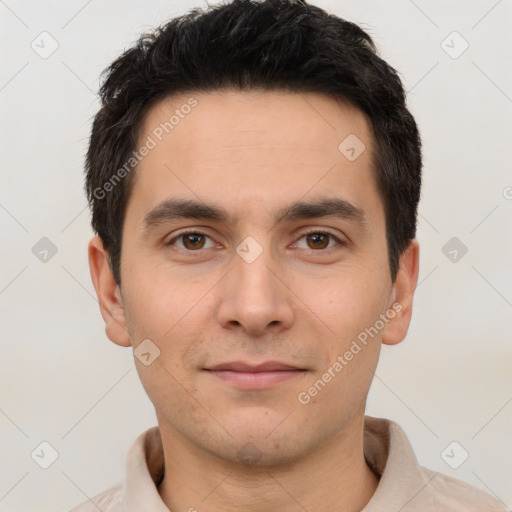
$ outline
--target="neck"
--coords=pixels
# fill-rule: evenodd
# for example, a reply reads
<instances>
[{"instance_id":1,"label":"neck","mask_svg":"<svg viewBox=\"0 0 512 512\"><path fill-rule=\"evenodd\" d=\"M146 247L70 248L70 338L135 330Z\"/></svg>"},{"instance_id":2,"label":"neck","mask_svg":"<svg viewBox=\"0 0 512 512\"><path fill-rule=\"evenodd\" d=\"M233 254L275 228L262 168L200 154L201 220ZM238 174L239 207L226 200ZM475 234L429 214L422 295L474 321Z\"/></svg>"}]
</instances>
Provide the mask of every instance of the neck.
<instances>
[{"instance_id":1,"label":"neck","mask_svg":"<svg viewBox=\"0 0 512 512\"><path fill-rule=\"evenodd\" d=\"M165 466L165 475L158 489L162 499L169 509L175 512L216 512L220 510L228 512L270 511L291 512L326 512L334 509L346 512L361 511L374 494L378 484L378 479L365 462L363 450L363 418L361 417L348 429L304 458L278 466L266 467L249 467L190 449L184 439L172 429L160 428L164 448Z\"/></svg>"}]
</instances>

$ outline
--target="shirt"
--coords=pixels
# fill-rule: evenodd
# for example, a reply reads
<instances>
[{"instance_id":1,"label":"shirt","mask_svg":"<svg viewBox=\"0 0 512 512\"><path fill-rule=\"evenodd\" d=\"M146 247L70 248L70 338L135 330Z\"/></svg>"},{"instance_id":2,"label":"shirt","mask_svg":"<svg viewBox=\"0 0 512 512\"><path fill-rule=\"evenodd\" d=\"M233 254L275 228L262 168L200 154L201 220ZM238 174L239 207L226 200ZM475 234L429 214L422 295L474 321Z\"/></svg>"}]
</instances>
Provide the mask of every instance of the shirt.
<instances>
[{"instance_id":1,"label":"shirt","mask_svg":"<svg viewBox=\"0 0 512 512\"><path fill-rule=\"evenodd\" d=\"M380 478L378 486L373 496L361 512L505 512L509 509L495 498L467 483L420 466L405 433L398 424L386 419L365 416L364 427L364 453L367 464ZM170 512L160 496L157 488L164 476L164 457L159 427L152 427L139 436L129 449L126 460L126 477L124 481L100 494L88 501L68 512L98 512L98 507L104 512Z\"/></svg>"}]
</instances>

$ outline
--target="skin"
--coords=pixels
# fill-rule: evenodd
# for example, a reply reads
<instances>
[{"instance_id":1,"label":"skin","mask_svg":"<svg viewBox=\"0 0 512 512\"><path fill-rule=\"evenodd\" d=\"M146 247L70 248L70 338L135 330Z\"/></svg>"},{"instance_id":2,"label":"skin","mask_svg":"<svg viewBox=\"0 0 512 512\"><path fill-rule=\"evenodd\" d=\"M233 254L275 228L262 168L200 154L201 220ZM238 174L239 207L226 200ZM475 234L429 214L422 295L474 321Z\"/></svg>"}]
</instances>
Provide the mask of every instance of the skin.
<instances>
[{"instance_id":1,"label":"skin","mask_svg":"<svg viewBox=\"0 0 512 512\"><path fill-rule=\"evenodd\" d=\"M121 287L114 281L101 240L95 236L89 243L90 268L109 339L120 346L136 348L144 339L150 339L161 352L149 367L134 358L143 386L154 405L163 442L166 472L158 491L170 510L229 511L294 511L361 510L374 494L379 480L365 463L363 451L363 422L366 400L382 343L392 345L404 339L411 319L413 293L418 279L418 242L412 241L402 255L396 280L391 279L388 263L384 210L371 166L373 147L370 124L361 111L320 94L259 91L242 92L227 90L193 94L199 103L139 164L124 220L121 265ZM271 360L284 362L306 370L266 390L239 389L203 369L234 360L255 363ZM146 233L143 221L147 213L170 196L198 200L225 208L232 217L226 222L192 219L167 220ZM345 200L364 212L364 225L347 218L323 217L277 222L273 213L295 201L337 197ZM397 302L402 308L307 405L299 402L298 395L312 386L361 333ZM147 112L140 137L141 143L192 96L185 94L161 100ZM350 134L356 134L367 148L355 161L349 161L337 147ZM237 254L236 247L249 235L262 247L262 253L250 264ZM257 463L249 464L240 459L240 451L250 443L257 449ZM182 231L187 227L207 237L181 237L168 246ZM310 229L321 235L315 239L304 235ZM321 236L326 231L343 241Z\"/></svg>"}]
</instances>

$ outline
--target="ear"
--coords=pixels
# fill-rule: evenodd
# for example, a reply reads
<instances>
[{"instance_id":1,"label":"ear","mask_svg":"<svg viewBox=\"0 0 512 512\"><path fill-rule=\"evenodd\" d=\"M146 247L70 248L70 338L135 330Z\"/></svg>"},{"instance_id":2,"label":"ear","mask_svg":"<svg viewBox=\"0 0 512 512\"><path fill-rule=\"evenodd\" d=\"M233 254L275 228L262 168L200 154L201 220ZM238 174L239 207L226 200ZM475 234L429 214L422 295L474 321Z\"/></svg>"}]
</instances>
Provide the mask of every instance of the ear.
<instances>
[{"instance_id":1,"label":"ear","mask_svg":"<svg viewBox=\"0 0 512 512\"><path fill-rule=\"evenodd\" d=\"M123 302L119 287L115 280L109 265L109 256L103 245L101 238L95 235L90 241L88 247L88 252L90 272L93 283L98 299L102 316L105 323L105 331L109 339L118 345L126 347L131 346L131 341L128 333Z\"/></svg>"},{"instance_id":2,"label":"ear","mask_svg":"<svg viewBox=\"0 0 512 512\"><path fill-rule=\"evenodd\" d=\"M393 291L388 309L389 312L394 311L395 314L386 326L382 335L382 343L392 345L400 343L405 337L407 333L411 318L414 292L417 285L419 268L419 246L417 240L412 240L402 254L400 258L399 267L393 287Z\"/></svg>"}]
</instances>

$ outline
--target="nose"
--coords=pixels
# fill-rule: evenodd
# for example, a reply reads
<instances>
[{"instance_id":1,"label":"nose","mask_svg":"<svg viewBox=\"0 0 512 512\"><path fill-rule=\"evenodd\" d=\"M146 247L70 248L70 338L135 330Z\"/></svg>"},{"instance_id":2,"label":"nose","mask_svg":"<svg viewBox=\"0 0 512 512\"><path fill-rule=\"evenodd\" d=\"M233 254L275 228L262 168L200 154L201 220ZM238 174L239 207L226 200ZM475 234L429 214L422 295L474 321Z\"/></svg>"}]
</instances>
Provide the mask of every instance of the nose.
<instances>
[{"instance_id":1,"label":"nose","mask_svg":"<svg viewBox=\"0 0 512 512\"><path fill-rule=\"evenodd\" d=\"M222 281L222 286L219 291L220 303L217 311L218 321L222 327L230 329L242 329L250 336L262 336L271 331L275 333L288 329L293 323L295 315L293 304L294 295L290 289L285 275L279 271L268 250L263 252L255 260L250 263L238 255L234 256L233 268Z\"/></svg>"}]
</instances>

